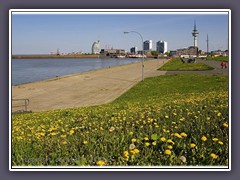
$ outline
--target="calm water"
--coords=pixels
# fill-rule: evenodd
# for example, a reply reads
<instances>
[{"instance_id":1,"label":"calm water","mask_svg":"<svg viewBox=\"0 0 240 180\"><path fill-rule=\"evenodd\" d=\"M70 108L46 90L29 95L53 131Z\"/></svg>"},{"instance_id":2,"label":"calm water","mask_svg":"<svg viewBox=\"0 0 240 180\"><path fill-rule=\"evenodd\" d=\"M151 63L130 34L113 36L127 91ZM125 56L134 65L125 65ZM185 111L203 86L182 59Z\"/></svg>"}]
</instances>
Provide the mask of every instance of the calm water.
<instances>
[{"instance_id":1,"label":"calm water","mask_svg":"<svg viewBox=\"0 0 240 180\"><path fill-rule=\"evenodd\" d=\"M92 70L115 66L137 62L142 60L141 58L137 59L132 58L126 59L108 59L86 58L86 59L83 58L79 59L12 59L12 85L17 85L37 81L53 78L57 76L62 76L77 73L84 72Z\"/></svg>"}]
</instances>

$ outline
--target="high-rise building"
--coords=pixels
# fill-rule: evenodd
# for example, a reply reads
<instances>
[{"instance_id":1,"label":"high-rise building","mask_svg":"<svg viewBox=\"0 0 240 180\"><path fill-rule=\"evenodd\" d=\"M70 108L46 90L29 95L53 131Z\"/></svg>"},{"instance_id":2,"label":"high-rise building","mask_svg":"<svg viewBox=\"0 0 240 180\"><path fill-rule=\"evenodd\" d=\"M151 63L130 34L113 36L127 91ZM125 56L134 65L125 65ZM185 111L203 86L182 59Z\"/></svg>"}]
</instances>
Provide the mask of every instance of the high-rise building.
<instances>
[{"instance_id":1,"label":"high-rise building","mask_svg":"<svg viewBox=\"0 0 240 180\"><path fill-rule=\"evenodd\" d=\"M153 46L152 45L152 40L148 40L144 41L143 45L144 51L151 51Z\"/></svg>"},{"instance_id":2,"label":"high-rise building","mask_svg":"<svg viewBox=\"0 0 240 180\"><path fill-rule=\"evenodd\" d=\"M100 52L100 41L98 40L99 41L95 41L92 46L92 54L99 54Z\"/></svg>"},{"instance_id":3,"label":"high-rise building","mask_svg":"<svg viewBox=\"0 0 240 180\"><path fill-rule=\"evenodd\" d=\"M163 40L159 41L156 43L156 51L163 54L167 52L167 42L165 41L161 41Z\"/></svg>"},{"instance_id":4,"label":"high-rise building","mask_svg":"<svg viewBox=\"0 0 240 180\"><path fill-rule=\"evenodd\" d=\"M136 47L132 47L130 50L131 53L133 54L137 54L138 48Z\"/></svg>"}]
</instances>

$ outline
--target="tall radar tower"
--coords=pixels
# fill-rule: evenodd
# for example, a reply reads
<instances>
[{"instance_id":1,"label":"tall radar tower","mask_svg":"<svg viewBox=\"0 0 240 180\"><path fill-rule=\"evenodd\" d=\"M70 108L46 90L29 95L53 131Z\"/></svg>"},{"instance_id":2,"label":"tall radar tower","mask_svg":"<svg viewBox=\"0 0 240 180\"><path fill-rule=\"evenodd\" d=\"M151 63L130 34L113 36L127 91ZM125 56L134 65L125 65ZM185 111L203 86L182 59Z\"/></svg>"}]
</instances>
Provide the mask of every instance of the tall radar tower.
<instances>
[{"instance_id":1,"label":"tall radar tower","mask_svg":"<svg viewBox=\"0 0 240 180\"><path fill-rule=\"evenodd\" d=\"M197 45L197 37L199 33L198 32L196 28L196 23L194 20L194 30L193 28L192 34L194 38L194 46L196 49Z\"/></svg>"}]
</instances>

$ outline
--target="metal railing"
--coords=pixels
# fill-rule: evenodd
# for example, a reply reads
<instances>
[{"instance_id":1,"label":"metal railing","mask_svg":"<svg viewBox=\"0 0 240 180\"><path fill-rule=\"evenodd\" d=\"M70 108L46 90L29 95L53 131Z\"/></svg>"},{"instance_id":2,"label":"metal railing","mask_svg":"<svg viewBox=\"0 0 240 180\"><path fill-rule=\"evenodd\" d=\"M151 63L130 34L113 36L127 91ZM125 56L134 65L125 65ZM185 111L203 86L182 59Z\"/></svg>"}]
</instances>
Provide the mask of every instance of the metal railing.
<instances>
[{"instance_id":1,"label":"metal railing","mask_svg":"<svg viewBox=\"0 0 240 180\"><path fill-rule=\"evenodd\" d=\"M14 109L19 108L20 110L18 111L26 111L27 113L27 107L29 104L29 99L12 99L12 108L16 108Z\"/></svg>"}]
</instances>

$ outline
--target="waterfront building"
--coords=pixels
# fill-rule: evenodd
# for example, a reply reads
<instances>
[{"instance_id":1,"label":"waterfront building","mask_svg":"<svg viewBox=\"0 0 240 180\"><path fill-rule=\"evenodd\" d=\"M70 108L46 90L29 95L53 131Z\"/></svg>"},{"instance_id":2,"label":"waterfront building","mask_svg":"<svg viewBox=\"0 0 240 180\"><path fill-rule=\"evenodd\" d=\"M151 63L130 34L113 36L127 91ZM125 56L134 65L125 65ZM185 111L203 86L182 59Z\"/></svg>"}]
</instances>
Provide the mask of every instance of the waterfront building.
<instances>
[{"instance_id":1,"label":"waterfront building","mask_svg":"<svg viewBox=\"0 0 240 180\"><path fill-rule=\"evenodd\" d=\"M130 53L135 54L137 54L138 48L137 47L133 47L130 49Z\"/></svg>"},{"instance_id":2,"label":"waterfront building","mask_svg":"<svg viewBox=\"0 0 240 180\"><path fill-rule=\"evenodd\" d=\"M165 41L161 41L163 40L159 41L156 43L156 50L158 53L162 53L163 54L167 52L167 42Z\"/></svg>"},{"instance_id":3,"label":"waterfront building","mask_svg":"<svg viewBox=\"0 0 240 180\"><path fill-rule=\"evenodd\" d=\"M152 46L153 48L152 44L152 40L146 40L145 42L144 40L143 47L144 52L151 51L152 51Z\"/></svg>"},{"instance_id":4,"label":"waterfront building","mask_svg":"<svg viewBox=\"0 0 240 180\"><path fill-rule=\"evenodd\" d=\"M92 46L92 54L99 54L100 52L100 41L98 40L99 41L95 41Z\"/></svg>"},{"instance_id":5,"label":"waterfront building","mask_svg":"<svg viewBox=\"0 0 240 180\"><path fill-rule=\"evenodd\" d=\"M125 55L126 53L127 52L123 49L116 49L110 48L112 49L101 49L100 54L106 56L110 56L111 57L117 55Z\"/></svg>"}]
</instances>

